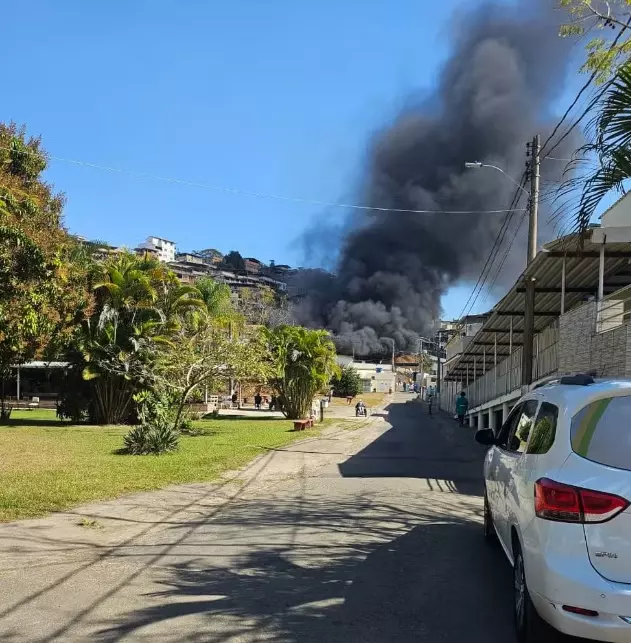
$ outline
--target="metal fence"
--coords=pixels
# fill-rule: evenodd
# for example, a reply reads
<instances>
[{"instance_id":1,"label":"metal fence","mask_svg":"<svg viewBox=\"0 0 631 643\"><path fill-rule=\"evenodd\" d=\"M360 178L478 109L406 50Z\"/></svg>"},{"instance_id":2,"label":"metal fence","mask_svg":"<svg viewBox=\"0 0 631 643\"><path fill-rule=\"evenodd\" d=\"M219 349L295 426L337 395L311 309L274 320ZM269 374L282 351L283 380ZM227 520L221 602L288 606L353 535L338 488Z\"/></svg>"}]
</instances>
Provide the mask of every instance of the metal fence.
<instances>
[{"instance_id":1,"label":"metal fence","mask_svg":"<svg viewBox=\"0 0 631 643\"><path fill-rule=\"evenodd\" d=\"M497 398L517 390L521 388L522 354L523 350L520 346L511 355L491 369L483 376L477 379L466 388L469 401L469 407L473 408ZM558 371L558 356L557 349L559 333L557 321L534 337L533 382Z\"/></svg>"}]
</instances>

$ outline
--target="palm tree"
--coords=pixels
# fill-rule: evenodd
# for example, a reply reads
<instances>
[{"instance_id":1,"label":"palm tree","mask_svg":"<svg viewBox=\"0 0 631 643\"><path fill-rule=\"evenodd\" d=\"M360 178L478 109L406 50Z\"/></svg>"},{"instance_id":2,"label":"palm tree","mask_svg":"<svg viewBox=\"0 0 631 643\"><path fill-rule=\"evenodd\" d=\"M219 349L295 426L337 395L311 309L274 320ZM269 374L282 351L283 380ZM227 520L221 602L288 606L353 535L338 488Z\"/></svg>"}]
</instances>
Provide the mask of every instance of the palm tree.
<instances>
[{"instance_id":1,"label":"palm tree","mask_svg":"<svg viewBox=\"0 0 631 643\"><path fill-rule=\"evenodd\" d=\"M306 417L310 410L313 398L319 390L328 385L332 377L338 370L335 359L336 354L335 347L328 333L322 330L311 330L303 327L286 325L264 330L270 352L273 358L276 373L273 383L278 392L282 410L289 419L298 419Z\"/></svg>"},{"instance_id":2,"label":"palm tree","mask_svg":"<svg viewBox=\"0 0 631 643\"><path fill-rule=\"evenodd\" d=\"M578 170L587 163L587 172L580 172L574 177L565 181L560 190L562 196L572 195L577 190L581 191L573 219L575 231L581 233L585 231L598 206L610 191L625 192L624 182L631 178L631 62L620 67L612 81L608 84L597 106L597 113L588 127L586 133L592 140L577 151L574 161L568 166L568 170ZM597 162L594 167L594 156Z\"/></svg>"},{"instance_id":3,"label":"palm tree","mask_svg":"<svg viewBox=\"0 0 631 643\"><path fill-rule=\"evenodd\" d=\"M148 384L140 380L137 373L144 373L147 369L142 367L153 353L150 349L150 343L169 343L174 333L180 329L192 312L206 310L198 290L192 286L181 285L170 270L153 259L138 257L129 253L124 253L110 259L103 267L101 278L94 287L97 298L97 310L85 326L77 343L82 358L84 378L93 384L95 421L110 424L123 421L129 413L134 392Z\"/></svg>"},{"instance_id":4,"label":"palm tree","mask_svg":"<svg viewBox=\"0 0 631 643\"><path fill-rule=\"evenodd\" d=\"M205 305L209 316L216 319L230 316L234 312L231 297L231 292L228 285L217 281L209 277L203 277L197 281L196 286Z\"/></svg>"}]
</instances>

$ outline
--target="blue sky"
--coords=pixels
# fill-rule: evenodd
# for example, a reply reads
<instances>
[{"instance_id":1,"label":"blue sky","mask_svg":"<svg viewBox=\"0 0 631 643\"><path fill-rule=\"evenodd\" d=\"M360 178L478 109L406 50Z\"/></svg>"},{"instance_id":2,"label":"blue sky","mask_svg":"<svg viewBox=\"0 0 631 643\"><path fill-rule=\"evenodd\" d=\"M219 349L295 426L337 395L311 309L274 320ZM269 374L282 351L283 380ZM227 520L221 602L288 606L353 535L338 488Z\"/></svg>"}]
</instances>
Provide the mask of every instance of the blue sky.
<instances>
[{"instance_id":1,"label":"blue sky","mask_svg":"<svg viewBox=\"0 0 631 643\"><path fill-rule=\"evenodd\" d=\"M4 5L3 51L18 54L11 65L4 65L0 120L27 124L28 132L42 135L45 148L54 156L147 174L250 191L338 202L351 200L368 138L397 112L410 94L430 88L444 55L449 21L457 7L470 5L462 0L396 0L364 0L301 2L294 0L186 0L136 0L105 2L78 0L7 0ZM225 252L236 247L243 255L299 265L305 259L296 238L324 214L321 207L244 196L124 174L53 160L47 177L67 196L66 225L75 233L133 247L151 233L177 241L180 251L214 246ZM471 286L456 289L444 299L446 316L459 314Z\"/></svg>"}]
</instances>

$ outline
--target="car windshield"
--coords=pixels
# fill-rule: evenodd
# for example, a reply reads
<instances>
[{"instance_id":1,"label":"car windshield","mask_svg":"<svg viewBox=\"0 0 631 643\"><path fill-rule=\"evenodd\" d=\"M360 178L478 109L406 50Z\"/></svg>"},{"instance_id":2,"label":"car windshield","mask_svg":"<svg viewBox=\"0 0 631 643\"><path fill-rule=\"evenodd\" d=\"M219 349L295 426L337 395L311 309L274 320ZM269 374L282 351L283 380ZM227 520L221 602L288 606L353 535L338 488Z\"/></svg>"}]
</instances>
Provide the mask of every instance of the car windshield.
<instances>
[{"instance_id":1,"label":"car windshield","mask_svg":"<svg viewBox=\"0 0 631 643\"><path fill-rule=\"evenodd\" d=\"M591 403L573 417L571 429L571 441L574 452L585 458L605 465L627 470L631 470L631 395L622 397L607 398Z\"/></svg>"}]
</instances>

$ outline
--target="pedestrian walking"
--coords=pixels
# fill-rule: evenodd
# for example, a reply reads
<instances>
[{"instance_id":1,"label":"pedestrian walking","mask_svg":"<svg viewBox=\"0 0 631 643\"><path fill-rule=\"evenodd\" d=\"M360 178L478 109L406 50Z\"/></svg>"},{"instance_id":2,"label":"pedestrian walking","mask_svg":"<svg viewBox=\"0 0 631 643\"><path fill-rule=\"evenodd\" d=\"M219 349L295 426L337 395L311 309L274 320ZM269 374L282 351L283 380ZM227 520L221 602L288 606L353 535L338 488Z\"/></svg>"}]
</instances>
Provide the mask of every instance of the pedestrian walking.
<instances>
[{"instance_id":1,"label":"pedestrian walking","mask_svg":"<svg viewBox=\"0 0 631 643\"><path fill-rule=\"evenodd\" d=\"M432 414L432 408L434 399L434 395L432 391L429 391L427 395L428 410L430 417Z\"/></svg>"},{"instance_id":2,"label":"pedestrian walking","mask_svg":"<svg viewBox=\"0 0 631 643\"><path fill-rule=\"evenodd\" d=\"M460 395L456 401L456 413L458 417L459 425L462 426L464 425L464 419L468 409L469 403L465 392L463 390Z\"/></svg>"}]
</instances>

